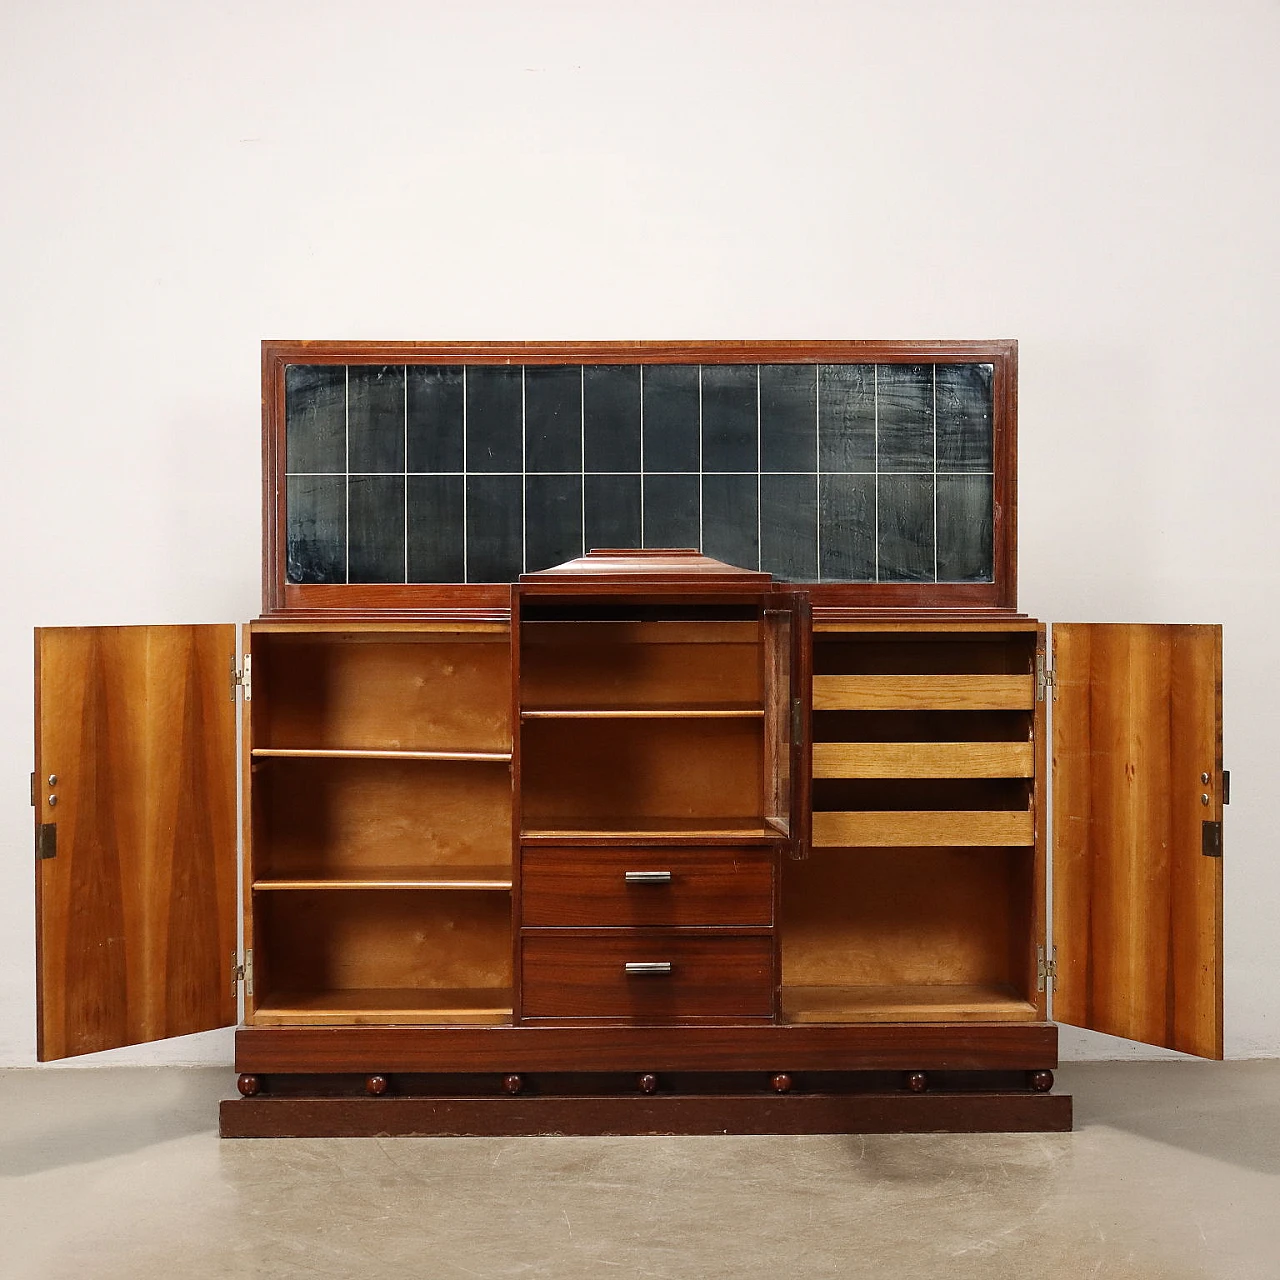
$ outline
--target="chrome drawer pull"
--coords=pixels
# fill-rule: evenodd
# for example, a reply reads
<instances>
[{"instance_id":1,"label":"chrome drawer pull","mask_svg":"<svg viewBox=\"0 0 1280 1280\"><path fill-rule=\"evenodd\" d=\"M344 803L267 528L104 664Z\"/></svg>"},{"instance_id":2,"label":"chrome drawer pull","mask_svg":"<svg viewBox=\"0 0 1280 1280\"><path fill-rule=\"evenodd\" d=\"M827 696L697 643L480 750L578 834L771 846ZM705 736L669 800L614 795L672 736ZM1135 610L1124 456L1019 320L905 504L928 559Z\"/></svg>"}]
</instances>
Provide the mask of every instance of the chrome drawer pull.
<instances>
[{"instance_id":1,"label":"chrome drawer pull","mask_svg":"<svg viewBox=\"0 0 1280 1280\"><path fill-rule=\"evenodd\" d=\"M671 870L664 871L625 871L625 882L629 884L670 884L673 878Z\"/></svg>"},{"instance_id":2,"label":"chrome drawer pull","mask_svg":"<svg viewBox=\"0 0 1280 1280\"><path fill-rule=\"evenodd\" d=\"M629 975L648 975L669 974L672 970L672 961L656 961L654 962L625 962L624 967L625 973Z\"/></svg>"}]
</instances>

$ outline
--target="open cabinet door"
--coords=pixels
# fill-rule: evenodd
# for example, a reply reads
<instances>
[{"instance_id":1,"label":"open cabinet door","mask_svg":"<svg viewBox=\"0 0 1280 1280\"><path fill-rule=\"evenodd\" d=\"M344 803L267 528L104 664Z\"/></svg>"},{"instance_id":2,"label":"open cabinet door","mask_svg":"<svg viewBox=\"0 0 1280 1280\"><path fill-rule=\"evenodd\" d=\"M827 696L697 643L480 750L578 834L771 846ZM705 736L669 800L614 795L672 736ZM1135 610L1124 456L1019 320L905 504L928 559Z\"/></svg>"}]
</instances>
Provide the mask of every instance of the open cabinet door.
<instances>
[{"instance_id":1,"label":"open cabinet door","mask_svg":"<svg viewBox=\"0 0 1280 1280\"><path fill-rule=\"evenodd\" d=\"M1052 708L1053 790L1053 913L1058 979L1053 1008L1056 1021L1210 1058L1223 1055L1221 820L1222 816L1221 631L1220 626L1053 625L1054 697Z\"/></svg>"},{"instance_id":2,"label":"open cabinet door","mask_svg":"<svg viewBox=\"0 0 1280 1280\"><path fill-rule=\"evenodd\" d=\"M776 593L765 613L766 633L766 767L771 783L770 822L788 835L791 855L797 858L807 857L811 841L811 744L810 719L812 676L812 641L811 608L808 596L801 592Z\"/></svg>"},{"instance_id":3,"label":"open cabinet door","mask_svg":"<svg viewBox=\"0 0 1280 1280\"><path fill-rule=\"evenodd\" d=\"M233 971L236 945L235 627L222 625L38 629L36 633L36 726L37 1058L44 1061L231 1025L237 1017Z\"/></svg>"}]
</instances>

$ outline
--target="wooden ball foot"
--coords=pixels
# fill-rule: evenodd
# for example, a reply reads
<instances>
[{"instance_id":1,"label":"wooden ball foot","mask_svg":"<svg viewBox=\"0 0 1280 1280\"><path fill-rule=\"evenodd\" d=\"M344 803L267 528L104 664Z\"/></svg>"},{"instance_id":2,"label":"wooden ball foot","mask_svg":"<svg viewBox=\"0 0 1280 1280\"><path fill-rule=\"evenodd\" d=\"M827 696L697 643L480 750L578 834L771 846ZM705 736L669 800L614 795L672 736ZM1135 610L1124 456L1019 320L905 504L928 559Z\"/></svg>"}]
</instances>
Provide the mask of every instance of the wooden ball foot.
<instances>
[{"instance_id":1,"label":"wooden ball foot","mask_svg":"<svg viewBox=\"0 0 1280 1280\"><path fill-rule=\"evenodd\" d=\"M920 1071L906 1073L904 1081L906 1089L914 1093L924 1093L928 1087L928 1078L927 1073Z\"/></svg>"},{"instance_id":2,"label":"wooden ball foot","mask_svg":"<svg viewBox=\"0 0 1280 1280\"><path fill-rule=\"evenodd\" d=\"M1054 1078L1052 1071L1046 1070L1038 1070L1030 1073L1029 1082L1031 1089L1036 1092L1046 1093L1053 1088Z\"/></svg>"},{"instance_id":3,"label":"wooden ball foot","mask_svg":"<svg viewBox=\"0 0 1280 1280\"><path fill-rule=\"evenodd\" d=\"M638 1076L637 1081L637 1086L640 1091L646 1094L651 1094L655 1093L658 1087L658 1079L656 1075L651 1073L645 1073Z\"/></svg>"},{"instance_id":4,"label":"wooden ball foot","mask_svg":"<svg viewBox=\"0 0 1280 1280\"><path fill-rule=\"evenodd\" d=\"M237 1088L240 1094L245 1097L252 1097L260 1093L261 1083L260 1078L253 1074L240 1074L237 1080Z\"/></svg>"},{"instance_id":5,"label":"wooden ball foot","mask_svg":"<svg viewBox=\"0 0 1280 1280\"><path fill-rule=\"evenodd\" d=\"M779 1073L772 1076L770 1080L770 1085L773 1090L778 1093L787 1093L791 1091L793 1087L793 1079L789 1074L783 1073Z\"/></svg>"},{"instance_id":6,"label":"wooden ball foot","mask_svg":"<svg viewBox=\"0 0 1280 1280\"><path fill-rule=\"evenodd\" d=\"M513 1095L519 1094L525 1085L522 1078L519 1074L509 1074L503 1077L503 1087L506 1093Z\"/></svg>"},{"instance_id":7,"label":"wooden ball foot","mask_svg":"<svg viewBox=\"0 0 1280 1280\"><path fill-rule=\"evenodd\" d=\"M365 1090L368 1095L373 1096L381 1096L386 1092L388 1085L387 1078L383 1075L375 1074L367 1077L365 1083Z\"/></svg>"}]
</instances>

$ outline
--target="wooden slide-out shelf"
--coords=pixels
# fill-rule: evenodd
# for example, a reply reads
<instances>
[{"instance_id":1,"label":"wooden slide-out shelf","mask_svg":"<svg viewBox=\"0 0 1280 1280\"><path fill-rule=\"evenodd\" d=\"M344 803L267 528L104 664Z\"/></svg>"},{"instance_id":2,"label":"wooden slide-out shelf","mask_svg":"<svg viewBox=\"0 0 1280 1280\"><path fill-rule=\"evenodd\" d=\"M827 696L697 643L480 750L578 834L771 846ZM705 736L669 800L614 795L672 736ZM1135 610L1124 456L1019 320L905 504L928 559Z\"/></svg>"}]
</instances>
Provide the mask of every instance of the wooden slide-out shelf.
<instances>
[{"instance_id":1,"label":"wooden slide-out shelf","mask_svg":"<svg viewBox=\"0 0 1280 1280\"><path fill-rule=\"evenodd\" d=\"M388 866L317 869L313 874L265 875L255 879L252 886L255 891L387 889L434 890L478 890L509 891L513 885L510 866L443 866L428 868L417 866Z\"/></svg>"},{"instance_id":2,"label":"wooden slide-out shelf","mask_svg":"<svg viewBox=\"0 0 1280 1280\"><path fill-rule=\"evenodd\" d=\"M1036 1005L1020 997L1012 987L994 984L941 984L933 985L802 986L782 988L783 1020L792 1023L879 1023L994 1022L1032 1021L1037 1017Z\"/></svg>"},{"instance_id":3,"label":"wooden slide-out shelf","mask_svg":"<svg viewBox=\"0 0 1280 1280\"><path fill-rule=\"evenodd\" d=\"M815 847L1033 846L1035 837L1033 812L1027 810L968 810L904 811L885 810L881 811L814 811L812 818L812 842Z\"/></svg>"},{"instance_id":4,"label":"wooden slide-out shelf","mask_svg":"<svg viewBox=\"0 0 1280 1280\"><path fill-rule=\"evenodd\" d=\"M1022 778L1034 776L1034 756L1032 743L1025 741L978 741L974 742L916 742L856 743L814 742L813 747L813 777L819 779L865 779Z\"/></svg>"},{"instance_id":5,"label":"wooden slide-out shelf","mask_svg":"<svg viewBox=\"0 0 1280 1280\"><path fill-rule=\"evenodd\" d=\"M575 719L588 720L649 719L674 720L739 719L764 719L764 710L760 707L667 707L652 706L631 708L621 707L573 708L531 708L520 711L522 720L564 720Z\"/></svg>"},{"instance_id":6,"label":"wooden slide-out shelf","mask_svg":"<svg viewBox=\"0 0 1280 1280\"><path fill-rule=\"evenodd\" d=\"M509 1025L514 1011L510 989L393 989L369 988L333 991L280 993L258 1003L253 1018L254 1025L276 1027L331 1025L350 1026L373 1025Z\"/></svg>"},{"instance_id":7,"label":"wooden slide-out shelf","mask_svg":"<svg viewBox=\"0 0 1280 1280\"><path fill-rule=\"evenodd\" d=\"M815 712L845 710L963 710L986 711L996 710L1023 711L1033 709L1035 702L1035 683L1032 675L814 675L812 705Z\"/></svg>"}]
</instances>

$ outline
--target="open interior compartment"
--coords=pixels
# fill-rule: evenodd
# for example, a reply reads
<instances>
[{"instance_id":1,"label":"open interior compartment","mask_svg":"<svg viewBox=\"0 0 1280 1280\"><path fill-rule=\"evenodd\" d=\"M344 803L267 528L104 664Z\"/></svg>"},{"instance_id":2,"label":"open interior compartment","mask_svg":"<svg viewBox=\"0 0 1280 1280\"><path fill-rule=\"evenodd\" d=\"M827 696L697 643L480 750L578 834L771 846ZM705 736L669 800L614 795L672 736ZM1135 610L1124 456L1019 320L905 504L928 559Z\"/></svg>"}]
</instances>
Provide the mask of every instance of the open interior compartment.
<instances>
[{"instance_id":1,"label":"open interior compartment","mask_svg":"<svg viewBox=\"0 0 1280 1280\"><path fill-rule=\"evenodd\" d=\"M640 832L654 835L712 831L730 840L765 835L762 719L606 719L532 720L522 726L521 786L524 834L531 835Z\"/></svg>"},{"instance_id":2,"label":"open interior compartment","mask_svg":"<svg viewBox=\"0 0 1280 1280\"><path fill-rule=\"evenodd\" d=\"M255 888L278 888L354 884L461 886L482 883L497 888L511 887L512 791L507 762L286 757L254 761L252 850Z\"/></svg>"},{"instance_id":3,"label":"open interior compartment","mask_svg":"<svg viewBox=\"0 0 1280 1280\"><path fill-rule=\"evenodd\" d=\"M846 632L815 636L813 690L813 842L816 847L1027 846L1034 844L1033 780L1034 772L1035 632L910 633Z\"/></svg>"},{"instance_id":4,"label":"open interior compartment","mask_svg":"<svg viewBox=\"0 0 1280 1280\"><path fill-rule=\"evenodd\" d=\"M255 632L253 638L253 748L255 753L320 751L510 755L510 646L505 632L441 631Z\"/></svg>"},{"instance_id":5,"label":"open interior compartment","mask_svg":"<svg viewBox=\"0 0 1280 1280\"><path fill-rule=\"evenodd\" d=\"M475 1023L496 1024L510 1022L512 1007L511 895L481 891L363 890L255 893L255 1024L264 1025Z\"/></svg>"},{"instance_id":6,"label":"open interior compartment","mask_svg":"<svg viewBox=\"0 0 1280 1280\"><path fill-rule=\"evenodd\" d=\"M657 711L691 715L699 711L763 714L763 690L758 623L747 620L587 620L569 621L526 621L521 627L521 700L523 712Z\"/></svg>"},{"instance_id":7,"label":"open interior compartment","mask_svg":"<svg viewBox=\"0 0 1280 1280\"><path fill-rule=\"evenodd\" d=\"M997 847L973 848L919 848L815 851L808 860L784 864L781 903L782 1005L784 1019L791 1022L1031 1021L1037 1016L1033 958L1036 903L1033 856L1025 850Z\"/></svg>"}]
</instances>

